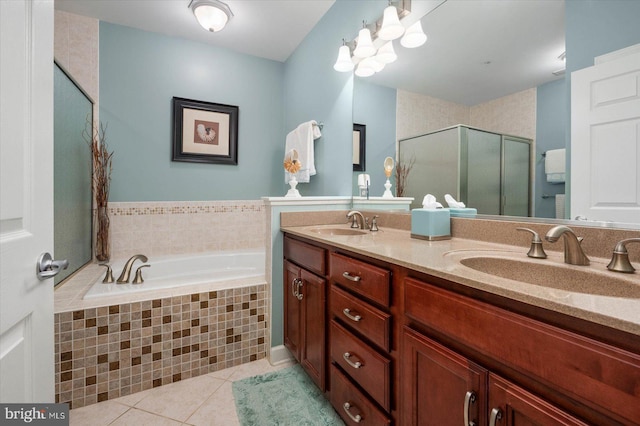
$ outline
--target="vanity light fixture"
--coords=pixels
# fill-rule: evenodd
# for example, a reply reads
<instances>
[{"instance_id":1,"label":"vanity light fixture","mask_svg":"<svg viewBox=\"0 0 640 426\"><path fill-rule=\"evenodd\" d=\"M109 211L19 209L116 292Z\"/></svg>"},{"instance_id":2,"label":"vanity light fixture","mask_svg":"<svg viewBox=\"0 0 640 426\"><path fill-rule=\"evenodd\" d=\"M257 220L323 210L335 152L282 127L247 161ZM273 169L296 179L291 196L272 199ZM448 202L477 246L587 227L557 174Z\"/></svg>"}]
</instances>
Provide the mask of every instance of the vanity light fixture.
<instances>
[{"instance_id":1,"label":"vanity light fixture","mask_svg":"<svg viewBox=\"0 0 640 426\"><path fill-rule=\"evenodd\" d=\"M420 46L424 44L427 40L427 36L424 32L422 28L420 20L411 25L406 31L400 42L403 47L410 48L415 48Z\"/></svg>"},{"instance_id":2,"label":"vanity light fixture","mask_svg":"<svg viewBox=\"0 0 640 426\"><path fill-rule=\"evenodd\" d=\"M372 58L366 58L361 60L356 67L355 74L360 77L368 77L374 75L376 71L375 70Z\"/></svg>"},{"instance_id":3,"label":"vanity light fixture","mask_svg":"<svg viewBox=\"0 0 640 426\"><path fill-rule=\"evenodd\" d=\"M376 53L376 49L372 41L371 33L369 29L366 25L366 21L363 21L363 28L359 32L356 47L353 52L354 56L361 58L366 58L372 56Z\"/></svg>"},{"instance_id":4,"label":"vanity light fixture","mask_svg":"<svg viewBox=\"0 0 640 426\"><path fill-rule=\"evenodd\" d=\"M205 30L213 32L221 31L226 25L229 19L233 18L233 14L228 5L218 0L191 0L189 7L192 11L198 22Z\"/></svg>"},{"instance_id":5,"label":"vanity light fixture","mask_svg":"<svg viewBox=\"0 0 640 426\"><path fill-rule=\"evenodd\" d=\"M388 7L384 9L382 25L377 34L380 39L389 41L394 40L400 37L404 34L405 30L404 26L400 22L397 8L390 3Z\"/></svg>"},{"instance_id":6,"label":"vanity light fixture","mask_svg":"<svg viewBox=\"0 0 640 426\"><path fill-rule=\"evenodd\" d=\"M339 72L347 72L353 70L355 65L352 60L351 57L350 47L347 45L345 40L343 38L343 45L339 49L338 57L334 65L334 69Z\"/></svg>"}]
</instances>

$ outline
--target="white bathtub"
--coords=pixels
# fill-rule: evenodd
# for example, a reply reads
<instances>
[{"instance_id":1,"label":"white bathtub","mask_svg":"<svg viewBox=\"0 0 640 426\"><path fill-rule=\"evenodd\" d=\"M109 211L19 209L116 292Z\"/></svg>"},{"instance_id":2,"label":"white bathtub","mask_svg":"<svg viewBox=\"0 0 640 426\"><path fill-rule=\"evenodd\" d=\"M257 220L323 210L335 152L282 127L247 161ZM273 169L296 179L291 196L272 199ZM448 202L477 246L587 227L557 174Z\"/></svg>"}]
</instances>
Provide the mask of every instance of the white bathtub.
<instances>
[{"instance_id":1,"label":"white bathtub","mask_svg":"<svg viewBox=\"0 0 640 426\"><path fill-rule=\"evenodd\" d=\"M151 266L142 269L142 275L144 280L143 284L132 284L137 268L145 263L137 260L132 268L129 283L125 284L112 283L108 284L102 283L104 273L90 288L82 299L93 299L103 297L120 295L195 285L208 284L207 291L245 286L245 281L251 283L251 278L265 278L265 251L250 250L241 250L158 257L150 257L146 263ZM118 278L127 259L112 264L114 279Z\"/></svg>"}]
</instances>

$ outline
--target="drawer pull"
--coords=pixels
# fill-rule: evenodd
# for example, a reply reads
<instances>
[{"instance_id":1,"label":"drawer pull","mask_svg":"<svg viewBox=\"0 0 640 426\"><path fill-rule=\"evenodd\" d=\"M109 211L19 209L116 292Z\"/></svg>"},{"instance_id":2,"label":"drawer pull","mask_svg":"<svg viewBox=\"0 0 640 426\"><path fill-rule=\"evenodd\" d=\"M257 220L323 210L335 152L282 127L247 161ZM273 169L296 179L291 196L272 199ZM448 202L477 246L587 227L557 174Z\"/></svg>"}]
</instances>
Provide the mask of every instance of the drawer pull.
<instances>
[{"instance_id":1,"label":"drawer pull","mask_svg":"<svg viewBox=\"0 0 640 426\"><path fill-rule=\"evenodd\" d=\"M359 276L354 276L352 275L348 272L343 272L343 277L344 277L351 281L355 282L359 282L361 279L361 277Z\"/></svg>"},{"instance_id":2,"label":"drawer pull","mask_svg":"<svg viewBox=\"0 0 640 426\"><path fill-rule=\"evenodd\" d=\"M496 424L496 420L501 420L502 418L502 410L499 408L493 408L491 412L489 426L495 426Z\"/></svg>"},{"instance_id":3,"label":"drawer pull","mask_svg":"<svg viewBox=\"0 0 640 426\"><path fill-rule=\"evenodd\" d=\"M303 299L303 295L300 291L301 288L303 284L303 280L299 278L296 278L292 280L292 292L293 296L297 298L298 300L302 300Z\"/></svg>"},{"instance_id":4,"label":"drawer pull","mask_svg":"<svg viewBox=\"0 0 640 426\"><path fill-rule=\"evenodd\" d=\"M356 314L357 315L352 315L350 310L349 308L345 308L343 311L343 313L346 317L355 322L358 322L362 320L362 318L360 315Z\"/></svg>"},{"instance_id":5,"label":"drawer pull","mask_svg":"<svg viewBox=\"0 0 640 426\"><path fill-rule=\"evenodd\" d=\"M476 400L476 396L475 392L471 391L467 391L465 395L464 406L464 426L476 426L476 423L472 421L470 423L469 418L469 412L470 404L475 402Z\"/></svg>"},{"instance_id":6,"label":"drawer pull","mask_svg":"<svg viewBox=\"0 0 640 426\"><path fill-rule=\"evenodd\" d=\"M356 423L360 423L363 419L360 414L355 415L351 414L350 410L353 406L348 402L343 403L343 408L345 412L349 417L352 420Z\"/></svg>"},{"instance_id":7,"label":"drawer pull","mask_svg":"<svg viewBox=\"0 0 640 426\"><path fill-rule=\"evenodd\" d=\"M349 359L353 356L348 352L345 352L343 355L343 359L352 367L356 369L358 369L364 366L361 362L358 361L354 363Z\"/></svg>"}]
</instances>

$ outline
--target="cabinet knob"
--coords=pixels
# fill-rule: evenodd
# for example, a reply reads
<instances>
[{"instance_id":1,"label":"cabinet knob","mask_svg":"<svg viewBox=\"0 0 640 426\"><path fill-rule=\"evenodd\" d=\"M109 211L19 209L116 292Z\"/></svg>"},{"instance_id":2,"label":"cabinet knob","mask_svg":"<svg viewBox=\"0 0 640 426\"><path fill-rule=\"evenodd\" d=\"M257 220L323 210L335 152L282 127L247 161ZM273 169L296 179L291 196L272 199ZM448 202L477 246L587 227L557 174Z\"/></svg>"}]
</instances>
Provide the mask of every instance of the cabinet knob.
<instances>
[{"instance_id":1,"label":"cabinet knob","mask_svg":"<svg viewBox=\"0 0 640 426\"><path fill-rule=\"evenodd\" d=\"M360 423L362 419L361 415L358 414L354 416L350 411L352 407L352 406L349 402L345 402L343 405L343 409L348 416L352 420L356 423Z\"/></svg>"}]
</instances>

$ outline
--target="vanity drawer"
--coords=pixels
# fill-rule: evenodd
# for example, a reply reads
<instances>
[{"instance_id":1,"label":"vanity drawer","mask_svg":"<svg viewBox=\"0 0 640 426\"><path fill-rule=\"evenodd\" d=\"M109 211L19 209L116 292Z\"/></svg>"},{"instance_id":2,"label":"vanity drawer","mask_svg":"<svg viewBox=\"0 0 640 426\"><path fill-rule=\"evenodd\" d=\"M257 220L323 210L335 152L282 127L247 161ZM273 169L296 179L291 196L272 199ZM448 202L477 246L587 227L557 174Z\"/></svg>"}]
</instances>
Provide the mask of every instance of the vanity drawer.
<instances>
[{"instance_id":1,"label":"vanity drawer","mask_svg":"<svg viewBox=\"0 0 640 426\"><path fill-rule=\"evenodd\" d=\"M284 257L289 260L321 276L325 275L326 271L326 251L323 249L285 236L284 241Z\"/></svg>"},{"instance_id":2,"label":"vanity drawer","mask_svg":"<svg viewBox=\"0 0 640 426\"><path fill-rule=\"evenodd\" d=\"M345 256L335 253L331 253L330 258L330 262L331 280L385 307L389 307L390 303L390 280L391 274L388 270Z\"/></svg>"},{"instance_id":3,"label":"vanity drawer","mask_svg":"<svg viewBox=\"0 0 640 426\"><path fill-rule=\"evenodd\" d=\"M391 361L350 333L341 325L332 320L330 329L331 349L331 355L334 361L377 402L386 410L390 411L390 368Z\"/></svg>"},{"instance_id":4,"label":"vanity drawer","mask_svg":"<svg viewBox=\"0 0 640 426\"><path fill-rule=\"evenodd\" d=\"M336 286L332 285L330 299L330 310L332 317L339 318L344 324L358 332L386 351L390 351L390 339L391 315L388 314L374 307L341 289Z\"/></svg>"},{"instance_id":5,"label":"vanity drawer","mask_svg":"<svg viewBox=\"0 0 640 426\"><path fill-rule=\"evenodd\" d=\"M636 422L640 417L640 354L632 353L509 311L459 295L418 280L407 278L404 283L405 293L405 312L408 317L444 334L469 348L492 358L531 377L537 377L539 381L613 418ZM509 342L517 342L517 346Z\"/></svg>"},{"instance_id":6,"label":"vanity drawer","mask_svg":"<svg viewBox=\"0 0 640 426\"><path fill-rule=\"evenodd\" d=\"M331 365L331 403L335 409L344 421L346 425L376 425L387 426L391 424L389 418L363 395L335 365ZM360 416L359 420L356 416Z\"/></svg>"}]
</instances>

